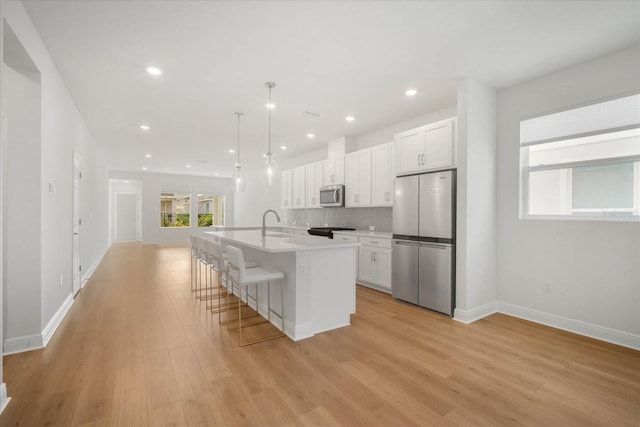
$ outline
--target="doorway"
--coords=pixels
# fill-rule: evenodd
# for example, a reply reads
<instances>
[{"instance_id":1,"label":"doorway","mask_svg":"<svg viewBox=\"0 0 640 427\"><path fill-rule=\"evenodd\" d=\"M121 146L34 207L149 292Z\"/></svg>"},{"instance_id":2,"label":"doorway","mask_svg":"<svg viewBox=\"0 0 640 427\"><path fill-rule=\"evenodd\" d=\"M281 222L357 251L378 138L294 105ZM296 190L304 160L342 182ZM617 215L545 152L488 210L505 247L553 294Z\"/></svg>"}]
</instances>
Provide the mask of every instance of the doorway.
<instances>
[{"instance_id":1,"label":"doorway","mask_svg":"<svg viewBox=\"0 0 640 427\"><path fill-rule=\"evenodd\" d=\"M117 193L115 200L115 242L129 242L138 240L138 200L138 196L135 194L127 194Z\"/></svg>"}]
</instances>

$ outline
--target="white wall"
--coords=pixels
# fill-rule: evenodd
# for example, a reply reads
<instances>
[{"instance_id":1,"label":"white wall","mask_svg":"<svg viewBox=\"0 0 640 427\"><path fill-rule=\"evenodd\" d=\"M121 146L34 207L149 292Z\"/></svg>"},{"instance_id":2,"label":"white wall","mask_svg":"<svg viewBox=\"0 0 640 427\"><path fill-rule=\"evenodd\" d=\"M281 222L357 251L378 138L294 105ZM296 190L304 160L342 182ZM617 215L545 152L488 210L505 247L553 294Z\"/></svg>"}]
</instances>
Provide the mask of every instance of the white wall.
<instances>
[{"instance_id":1,"label":"white wall","mask_svg":"<svg viewBox=\"0 0 640 427\"><path fill-rule=\"evenodd\" d=\"M126 180L132 180L141 182L142 188L141 202L142 208L141 214L142 230L141 241L146 244L165 243L185 243L189 241L191 234L207 228L197 228L197 193L225 194L225 220L228 225L232 225L234 206L233 196L228 178L219 178L196 176L131 172L120 172L112 171L108 174L111 179ZM160 228L160 196L161 186L181 187L189 190L191 194L191 227Z\"/></svg>"},{"instance_id":2,"label":"white wall","mask_svg":"<svg viewBox=\"0 0 640 427\"><path fill-rule=\"evenodd\" d=\"M281 190L279 176L271 187L264 185L261 180L261 169L253 169L245 172L246 184L245 192L234 194L233 219L233 225L240 226L262 226L262 214L268 209L272 209L279 213L281 221L285 221L280 208ZM270 216L267 220L267 225L273 225L277 224L274 217Z\"/></svg>"},{"instance_id":3,"label":"white wall","mask_svg":"<svg viewBox=\"0 0 640 427\"><path fill-rule=\"evenodd\" d=\"M40 84L17 71L3 64L3 89L2 108L6 118L6 139L3 143L4 161L4 224L3 243L5 250L3 262L5 267L3 281L8 284L5 290L5 300L8 308L4 313L4 335L6 339L39 334L42 328L39 308L41 304L41 210L40 187L41 178L40 167L41 148L40 131Z\"/></svg>"},{"instance_id":4,"label":"white wall","mask_svg":"<svg viewBox=\"0 0 640 427\"><path fill-rule=\"evenodd\" d=\"M57 70L44 44L29 18L21 2L2 2L1 16L11 28L41 74L41 150L34 169L40 170L38 191L30 196L40 199L41 212L40 217L40 285L41 304L30 308L23 313L31 319L39 319L41 331L51 330L64 313L61 309L67 308L72 289L72 211L73 151L77 152L82 157L81 212L83 223L81 230L81 258L83 266L94 265L106 248L108 240L107 228L108 218L108 196L106 171L100 160L96 145ZM51 180L56 185L56 192L49 195L48 184ZM12 310L13 306L10 301L4 301L3 310ZM19 182L6 182L5 186L16 186L21 189ZM63 278L62 286L58 283L61 274ZM4 248L7 253L11 248Z\"/></svg>"},{"instance_id":5,"label":"white wall","mask_svg":"<svg viewBox=\"0 0 640 427\"><path fill-rule=\"evenodd\" d=\"M498 230L498 295L500 310L623 344L640 347L640 232L640 223L622 222L555 220L519 220L519 121L525 118L595 101L615 95L640 90L640 47L636 46L589 61L501 91L498 98L498 202L497 206ZM545 281L552 282L552 294L543 293L542 286Z\"/></svg>"},{"instance_id":6,"label":"white wall","mask_svg":"<svg viewBox=\"0 0 640 427\"><path fill-rule=\"evenodd\" d=\"M458 87L458 107L457 137L458 151L456 257L456 304L455 317L463 321L471 321L486 310L491 311L496 298L497 279L496 272L496 91L466 77L460 81Z\"/></svg>"}]
</instances>

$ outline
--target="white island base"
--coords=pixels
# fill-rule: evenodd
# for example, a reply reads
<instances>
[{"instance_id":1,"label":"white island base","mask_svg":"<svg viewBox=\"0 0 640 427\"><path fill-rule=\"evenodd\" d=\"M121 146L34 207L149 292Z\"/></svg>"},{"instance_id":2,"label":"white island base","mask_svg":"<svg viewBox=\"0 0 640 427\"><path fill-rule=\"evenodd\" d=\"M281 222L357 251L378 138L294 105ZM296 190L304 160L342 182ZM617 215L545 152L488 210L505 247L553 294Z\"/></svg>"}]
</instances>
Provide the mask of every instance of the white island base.
<instances>
[{"instance_id":1,"label":"white island base","mask_svg":"<svg viewBox=\"0 0 640 427\"><path fill-rule=\"evenodd\" d=\"M232 245L242 249L246 260L255 261L262 266L268 266L284 272L284 333L295 341L311 337L317 333L350 325L350 315L355 312L356 253L359 243L349 242L337 242L323 237L311 236L295 236L279 233L269 233L264 239L258 230L206 232L207 237L219 238L223 246ZM279 285L271 285L271 307L277 313L281 313ZM259 287L259 312L267 318L267 300L266 287ZM280 328L280 321L272 314L271 321ZM249 293L254 296L255 289L251 285Z\"/></svg>"}]
</instances>

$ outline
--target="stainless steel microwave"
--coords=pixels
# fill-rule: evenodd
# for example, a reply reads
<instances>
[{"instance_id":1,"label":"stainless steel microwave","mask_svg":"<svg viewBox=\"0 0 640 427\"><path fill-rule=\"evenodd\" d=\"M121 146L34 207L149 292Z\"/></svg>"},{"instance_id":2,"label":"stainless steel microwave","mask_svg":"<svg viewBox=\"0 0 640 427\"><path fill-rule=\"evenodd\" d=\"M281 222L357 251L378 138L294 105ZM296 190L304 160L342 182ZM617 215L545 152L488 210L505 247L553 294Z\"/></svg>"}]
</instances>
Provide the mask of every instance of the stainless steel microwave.
<instances>
[{"instance_id":1,"label":"stainless steel microwave","mask_svg":"<svg viewBox=\"0 0 640 427\"><path fill-rule=\"evenodd\" d=\"M320 188L320 207L344 207L344 201L345 185L331 185L329 186L325 186Z\"/></svg>"}]
</instances>

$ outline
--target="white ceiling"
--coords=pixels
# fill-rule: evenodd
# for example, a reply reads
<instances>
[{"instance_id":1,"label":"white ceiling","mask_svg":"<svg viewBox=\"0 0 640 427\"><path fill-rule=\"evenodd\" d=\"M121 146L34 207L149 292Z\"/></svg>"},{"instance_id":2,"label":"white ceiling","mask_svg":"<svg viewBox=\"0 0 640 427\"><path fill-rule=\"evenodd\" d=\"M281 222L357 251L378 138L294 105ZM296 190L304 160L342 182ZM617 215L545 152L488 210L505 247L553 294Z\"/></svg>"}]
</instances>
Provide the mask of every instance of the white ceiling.
<instances>
[{"instance_id":1,"label":"white ceiling","mask_svg":"<svg viewBox=\"0 0 640 427\"><path fill-rule=\"evenodd\" d=\"M153 172L230 176L236 156L226 151L236 145L236 110L245 113L241 123L242 165L255 166L267 148L266 81L274 81L273 150L279 157L286 154L277 147L287 144L286 156L294 156L326 146L326 142L337 137L360 135L456 104L456 79L466 75L499 89L640 41L640 2L589 1L497 2L482 1L414 2L391 1L347 2L313 1L254 2L174 1L24 1L24 5L47 46L86 123L103 149L110 169L139 171L144 164ZM155 79L144 71L153 64L165 72ZM301 113L305 110L320 113L320 118L305 118ZM418 94L410 99L403 94L407 88L417 88ZM138 129L142 123L152 126L148 133ZM352 113L357 119L349 124L343 118ZM317 134L313 142L306 138L308 131Z\"/></svg>"}]
</instances>

